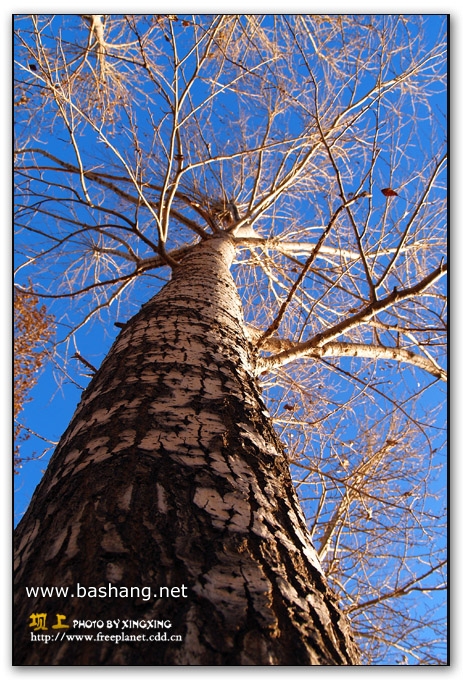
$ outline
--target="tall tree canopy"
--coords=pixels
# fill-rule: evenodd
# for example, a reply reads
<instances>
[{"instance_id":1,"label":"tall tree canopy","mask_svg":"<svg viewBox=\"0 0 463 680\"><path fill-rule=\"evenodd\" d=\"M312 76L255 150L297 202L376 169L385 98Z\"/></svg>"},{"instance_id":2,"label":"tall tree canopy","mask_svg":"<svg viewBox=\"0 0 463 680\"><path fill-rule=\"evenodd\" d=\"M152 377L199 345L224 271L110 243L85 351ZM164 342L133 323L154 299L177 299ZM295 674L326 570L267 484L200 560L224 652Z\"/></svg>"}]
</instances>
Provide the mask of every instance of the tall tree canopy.
<instances>
[{"instance_id":1,"label":"tall tree canopy","mask_svg":"<svg viewBox=\"0 0 463 680\"><path fill-rule=\"evenodd\" d=\"M64 392L73 400L119 331L113 324L122 324L164 285L191 247L229 225L242 225L232 272L239 291L266 404L293 464L293 479L326 574L351 619L366 663L445 664L445 530L446 228L446 16L360 15L20 15L15 18L15 115L17 287L43 299L57 320L57 350Z\"/></svg>"}]
</instances>

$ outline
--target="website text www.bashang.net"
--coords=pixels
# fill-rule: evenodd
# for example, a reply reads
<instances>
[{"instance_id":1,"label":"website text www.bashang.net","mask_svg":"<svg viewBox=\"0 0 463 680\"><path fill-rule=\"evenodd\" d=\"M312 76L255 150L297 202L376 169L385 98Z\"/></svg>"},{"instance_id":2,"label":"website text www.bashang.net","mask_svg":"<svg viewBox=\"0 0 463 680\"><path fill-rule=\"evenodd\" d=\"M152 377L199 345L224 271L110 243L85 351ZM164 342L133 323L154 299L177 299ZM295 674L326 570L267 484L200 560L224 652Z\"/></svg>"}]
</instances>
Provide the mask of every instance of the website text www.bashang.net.
<instances>
[{"instance_id":1,"label":"website text www.bashang.net","mask_svg":"<svg viewBox=\"0 0 463 680\"><path fill-rule=\"evenodd\" d=\"M175 598L184 597L188 597L187 592L187 586L183 585L170 587L162 586L157 590L149 586L116 586L110 583L103 586L84 586L77 583L75 589L65 586L30 586L25 588L27 597L34 598L38 597L57 598L63 597L92 598L141 598L145 601L157 598L163 598L171 597Z\"/></svg>"}]
</instances>

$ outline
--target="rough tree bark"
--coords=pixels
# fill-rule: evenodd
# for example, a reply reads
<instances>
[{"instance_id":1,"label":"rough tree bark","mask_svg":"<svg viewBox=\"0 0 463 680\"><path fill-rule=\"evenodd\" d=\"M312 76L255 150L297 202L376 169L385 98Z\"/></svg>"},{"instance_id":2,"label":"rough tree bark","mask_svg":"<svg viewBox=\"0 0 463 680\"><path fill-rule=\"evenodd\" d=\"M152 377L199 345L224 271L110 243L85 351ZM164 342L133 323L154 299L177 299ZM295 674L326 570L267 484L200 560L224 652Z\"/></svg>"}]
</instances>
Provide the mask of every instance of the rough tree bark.
<instances>
[{"instance_id":1,"label":"rough tree bark","mask_svg":"<svg viewBox=\"0 0 463 680\"><path fill-rule=\"evenodd\" d=\"M291 482L288 460L270 422L254 376L252 348L246 336L240 301L229 268L235 254L231 236L210 239L193 249L174 271L171 281L126 324L86 391L15 534L15 665L338 665L358 663L358 653L347 623L324 577ZM170 633L182 635L182 641L152 642L135 641L77 642L66 639L66 634L97 634L99 629L75 630L72 621L171 621ZM100 597L77 597L77 583L87 588L149 586L153 595L168 587L173 597ZM60 639L47 645L31 638L31 614L47 613L47 631ZM68 586L74 597L26 597L26 586ZM70 629L53 630L57 612L65 616ZM128 634L156 634L158 630L124 630ZM115 635L121 628L101 631Z\"/></svg>"}]
</instances>

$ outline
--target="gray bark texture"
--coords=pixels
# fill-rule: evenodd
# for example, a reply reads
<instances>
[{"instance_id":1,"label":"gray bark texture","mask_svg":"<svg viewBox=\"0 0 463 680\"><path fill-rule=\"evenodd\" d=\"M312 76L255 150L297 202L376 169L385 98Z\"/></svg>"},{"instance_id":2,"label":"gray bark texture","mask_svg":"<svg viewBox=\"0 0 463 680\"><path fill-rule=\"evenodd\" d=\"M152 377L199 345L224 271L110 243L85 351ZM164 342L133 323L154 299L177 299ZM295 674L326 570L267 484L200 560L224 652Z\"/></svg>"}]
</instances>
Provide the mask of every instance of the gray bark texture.
<instances>
[{"instance_id":1,"label":"gray bark texture","mask_svg":"<svg viewBox=\"0 0 463 680\"><path fill-rule=\"evenodd\" d=\"M125 325L84 395L15 534L14 665L345 665L358 663L358 652L347 622L325 580L294 490L284 449L273 429L254 378L252 348L246 336L240 301L229 268L235 254L232 238L213 238L194 248L174 271L171 281ZM125 640L96 641L97 634L120 636L123 622L171 622L167 635L181 635L181 641L147 641L136 637L154 635L165 630L124 628ZM159 596L147 599L134 589L129 597L77 597L77 585L88 588L146 588ZM27 596L26 587L69 586L67 597ZM47 629L34 632L32 614L47 614ZM104 622L104 628L75 628L75 621ZM69 629L53 629L58 613L65 616ZM74 634L93 635L92 641L71 639ZM48 634L55 638L47 645L36 636Z\"/></svg>"}]
</instances>

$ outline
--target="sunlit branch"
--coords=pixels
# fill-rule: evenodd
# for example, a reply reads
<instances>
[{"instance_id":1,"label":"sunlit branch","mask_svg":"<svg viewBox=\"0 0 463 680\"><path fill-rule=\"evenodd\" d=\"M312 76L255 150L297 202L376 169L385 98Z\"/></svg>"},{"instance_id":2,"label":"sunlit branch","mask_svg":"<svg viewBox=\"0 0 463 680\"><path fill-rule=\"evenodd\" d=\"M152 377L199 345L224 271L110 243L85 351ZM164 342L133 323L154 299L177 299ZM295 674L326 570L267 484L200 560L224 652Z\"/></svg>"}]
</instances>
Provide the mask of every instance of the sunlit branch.
<instances>
[{"instance_id":1,"label":"sunlit branch","mask_svg":"<svg viewBox=\"0 0 463 680\"><path fill-rule=\"evenodd\" d=\"M138 274L136 270L126 275L122 275L103 281L96 282L68 292L59 294L31 291L17 284L16 285L21 291L41 298L54 299L72 298L92 291L99 288L102 288L113 285L117 283L124 283L124 286Z\"/></svg>"},{"instance_id":2,"label":"sunlit branch","mask_svg":"<svg viewBox=\"0 0 463 680\"><path fill-rule=\"evenodd\" d=\"M322 470L317 467L304 464L298 462L298 467L309 470L329 479L335 483L349 489L356 494L363 496L383 505L409 511L410 509L399 503L396 503L390 500L380 497L368 492L363 489L358 487L355 483L350 482L347 476L341 477Z\"/></svg>"},{"instance_id":3,"label":"sunlit branch","mask_svg":"<svg viewBox=\"0 0 463 680\"><path fill-rule=\"evenodd\" d=\"M444 560L423 574L411 579L403 585L396 588L391 592L382 595L365 602L353 604L348 607L348 611L351 612L370 607L386 600L404 595L405 595L411 591L416 589L416 584L425 579L447 564L447 560ZM429 590L429 588L419 588L422 592Z\"/></svg>"},{"instance_id":4,"label":"sunlit branch","mask_svg":"<svg viewBox=\"0 0 463 680\"><path fill-rule=\"evenodd\" d=\"M329 342L319 347L301 349L300 354L297 354L298 346L306 343L293 343L288 340L271 338L266 340L262 348L266 350L280 350L284 348L290 348L295 353L293 360L297 358L328 358L359 357L381 360L389 360L413 365L444 381L448 381L446 371L437 365L435 361L423 356L402 348L373 345L364 343ZM261 370L268 370L266 359L262 359L259 363ZM275 368L278 364L271 366Z\"/></svg>"},{"instance_id":5,"label":"sunlit branch","mask_svg":"<svg viewBox=\"0 0 463 680\"><path fill-rule=\"evenodd\" d=\"M436 165L436 167L429 180L403 232L400 241L394 254L381 276L375 284L375 288L379 288L388 275L404 248L404 244L407 238L410 229L422 208L426 203L430 192L443 166L446 162L447 158L446 154Z\"/></svg>"},{"instance_id":6,"label":"sunlit branch","mask_svg":"<svg viewBox=\"0 0 463 680\"><path fill-rule=\"evenodd\" d=\"M412 287L394 291L383 299L375 301L353 316L318 334L310 340L299 344L297 349L290 349L271 357L267 357L259 360L259 370L266 370L282 365L301 357L306 352L321 348L328 343L332 341L337 337L358 326L366 323L376 315L403 300L411 298L424 291L439 280L447 272L447 265L443 264Z\"/></svg>"},{"instance_id":7,"label":"sunlit branch","mask_svg":"<svg viewBox=\"0 0 463 680\"><path fill-rule=\"evenodd\" d=\"M333 214L326 227L312 251L303 268L293 285L287 297L281 306L275 318L268 328L257 342L257 348L261 347L267 338L272 336L276 332L287 309L296 291L300 286L316 257L325 240L340 214L347 206L360 198L364 197L367 194L364 192L351 199L347 202L340 205Z\"/></svg>"}]
</instances>

